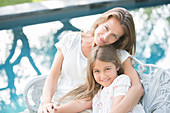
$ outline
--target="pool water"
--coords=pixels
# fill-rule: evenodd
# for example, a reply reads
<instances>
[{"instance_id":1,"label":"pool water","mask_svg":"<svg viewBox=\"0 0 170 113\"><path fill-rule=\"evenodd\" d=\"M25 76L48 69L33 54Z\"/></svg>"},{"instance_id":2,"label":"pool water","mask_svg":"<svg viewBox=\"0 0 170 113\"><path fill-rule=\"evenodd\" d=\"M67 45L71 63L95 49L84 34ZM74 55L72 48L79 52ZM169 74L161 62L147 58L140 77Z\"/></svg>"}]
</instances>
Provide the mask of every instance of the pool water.
<instances>
[{"instance_id":1,"label":"pool water","mask_svg":"<svg viewBox=\"0 0 170 113\"><path fill-rule=\"evenodd\" d=\"M48 74L55 54L57 50L53 45L60 40L59 35L61 31L67 31L67 29L64 29L64 25L59 21L54 21L56 22L52 22L27 26L20 28L20 27L12 29L6 30L1 30L0 33L1 38L0 39L0 100L0 113L14 113L23 112L26 108L23 98L23 93L24 87L29 80L35 76L43 74ZM167 5L131 10L130 11L134 18L136 28L137 38L137 46L136 57L140 60L145 63L152 63L164 68L170 68L170 11L170 4ZM93 15L91 16L81 17L72 19L70 22L75 28L71 30L80 30L84 31L88 30L93 22L99 15Z\"/></svg>"}]
</instances>

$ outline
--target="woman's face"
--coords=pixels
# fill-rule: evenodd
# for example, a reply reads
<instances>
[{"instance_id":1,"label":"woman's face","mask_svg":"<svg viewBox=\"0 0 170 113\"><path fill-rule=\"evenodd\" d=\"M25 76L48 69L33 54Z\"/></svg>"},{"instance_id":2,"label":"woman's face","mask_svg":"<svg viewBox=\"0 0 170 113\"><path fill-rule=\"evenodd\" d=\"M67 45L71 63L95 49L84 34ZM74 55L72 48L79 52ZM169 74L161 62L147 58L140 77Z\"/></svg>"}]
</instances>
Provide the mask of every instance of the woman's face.
<instances>
[{"instance_id":1,"label":"woman's face","mask_svg":"<svg viewBox=\"0 0 170 113\"><path fill-rule=\"evenodd\" d=\"M109 62L104 62L97 59L96 59L95 63L94 61L93 72L92 70L95 79L96 81L96 82L105 87L108 87L111 83L112 85L112 83L117 76L117 71L120 69L116 67L113 63Z\"/></svg>"},{"instance_id":2,"label":"woman's face","mask_svg":"<svg viewBox=\"0 0 170 113\"><path fill-rule=\"evenodd\" d=\"M95 31L94 34L94 43L98 46L108 45L113 43L117 41L124 33L123 27L121 26L119 21L116 19L112 17L113 18L111 18L107 21L99 25L98 26Z\"/></svg>"}]
</instances>

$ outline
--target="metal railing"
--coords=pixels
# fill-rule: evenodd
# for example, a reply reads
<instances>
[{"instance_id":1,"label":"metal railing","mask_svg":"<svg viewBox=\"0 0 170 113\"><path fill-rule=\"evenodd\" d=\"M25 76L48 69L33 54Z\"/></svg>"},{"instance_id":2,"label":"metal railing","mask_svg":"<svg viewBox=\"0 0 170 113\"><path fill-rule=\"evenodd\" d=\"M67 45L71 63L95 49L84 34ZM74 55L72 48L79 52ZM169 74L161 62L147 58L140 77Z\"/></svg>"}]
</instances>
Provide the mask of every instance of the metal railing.
<instances>
[{"instance_id":1,"label":"metal railing","mask_svg":"<svg viewBox=\"0 0 170 113\"><path fill-rule=\"evenodd\" d=\"M29 25L37 24L46 22L57 21L64 21L62 20L68 21L72 18L90 15L102 13L111 8L119 6L124 7L128 9L133 9L142 7L146 7L159 5L166 4L170 3L170 1L168 0L115 0L111 1L106 1L95 3L80 5L69 5L65 7L54 8L52 9L44 8L44 9L27 12L22 12L13 14L1 15L0 13L0 30L6 29L10 29L16 27L21 27ZM0 12L2 11L1 9ZM21 8L20 10L22 10Z\"/></svg>"}]
</instances>

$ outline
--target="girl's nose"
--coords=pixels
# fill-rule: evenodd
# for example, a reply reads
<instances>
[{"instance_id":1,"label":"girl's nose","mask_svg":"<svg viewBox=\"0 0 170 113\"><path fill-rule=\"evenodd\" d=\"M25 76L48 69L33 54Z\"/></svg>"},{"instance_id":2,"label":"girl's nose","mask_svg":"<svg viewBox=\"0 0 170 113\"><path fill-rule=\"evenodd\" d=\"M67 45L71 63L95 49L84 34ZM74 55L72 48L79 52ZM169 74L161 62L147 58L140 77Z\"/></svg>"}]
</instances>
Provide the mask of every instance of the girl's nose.
<instances>
[{"instance_id":1,"label":"girl's nose","mask_svg":"<svg viewBox=\"0 0 170 113\"><path fill-rule=\"evenodd\" d=\"M107 77L105 73L101 73L101 78L102 80L106 78Z\"/></svg>"}]
</instances>

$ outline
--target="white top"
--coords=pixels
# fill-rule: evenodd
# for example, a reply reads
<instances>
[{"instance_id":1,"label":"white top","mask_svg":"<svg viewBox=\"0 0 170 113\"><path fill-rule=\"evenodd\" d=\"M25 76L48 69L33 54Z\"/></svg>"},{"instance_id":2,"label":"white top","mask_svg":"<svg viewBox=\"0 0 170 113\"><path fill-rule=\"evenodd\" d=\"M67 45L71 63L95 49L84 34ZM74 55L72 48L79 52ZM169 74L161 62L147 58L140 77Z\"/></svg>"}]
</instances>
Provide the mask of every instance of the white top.
<instances>
[{"instance_id":1,"label":"white top","mask_svg":"<svg viewBox=\"0 0 170 113\"><path fill-rule=\"evenodd\" d=\"M64 58L62 66L60 78L58 83L56 92L53 98L53 102L57 102L59 98L60 98L67 93L78 86L86 81L86 73L87 59L83 54L81 50L81 33L79 32L69 32L64 35L59 42L55 44L56 47L61 49L61 50L63 54ZM122 63L130 56L129 53L124 50L120 50L122 51L118 51L118 55Z\"/></svg>"},{"instance_id":2,"label":"white top","mask_svg":"<svg viewBox=\"0 0 170 113\"><path fill-rule=\"evenodd\" d=\"M117 77L110 86L107 87L103 87L105 88L99 90L98 92L94 97L92 103L93 113L110 113L111 111L112 106L113 102L113 98L117 96L124 95L126 95L126 93L131 85L130 80L130 78L126 75L121 75ZM145 113L143 108L141 104L137 104L132 110L127 113Z\"/></svg>"}]
</instances>

